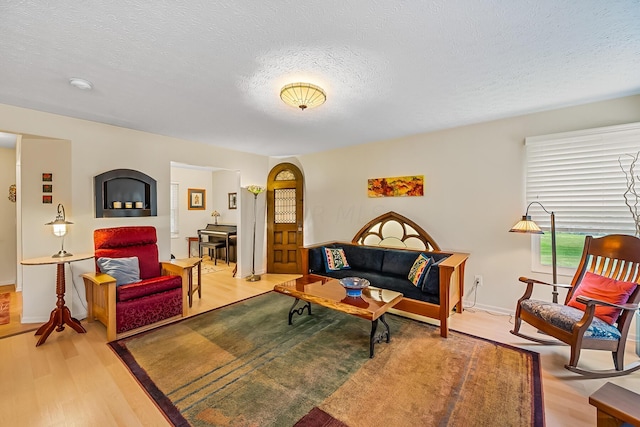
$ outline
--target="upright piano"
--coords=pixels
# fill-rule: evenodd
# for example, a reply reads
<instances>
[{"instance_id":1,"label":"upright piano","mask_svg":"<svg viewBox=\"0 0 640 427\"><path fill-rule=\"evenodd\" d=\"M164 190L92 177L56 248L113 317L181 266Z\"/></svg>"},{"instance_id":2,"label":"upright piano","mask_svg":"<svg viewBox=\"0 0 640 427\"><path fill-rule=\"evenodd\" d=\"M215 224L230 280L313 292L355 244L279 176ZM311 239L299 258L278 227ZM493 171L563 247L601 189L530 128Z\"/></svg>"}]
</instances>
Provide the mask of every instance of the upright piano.
<instances>
[{"instance_id":1,"label":"upright piano","mask_svg":"<svg viewBox=\"0 0 640 427\"><path fill-rule=\"evenodd\" d=\"M229 264L230 258L230 252L231 240L236 238L237 234L237 226L235 225L207 224L206 228L198 230L199 250L200 257L202 257L203 252L203 248L215 248L214 243L224 243L226 251L226 258L227 264Z\"/></svg>"}]
</instances>

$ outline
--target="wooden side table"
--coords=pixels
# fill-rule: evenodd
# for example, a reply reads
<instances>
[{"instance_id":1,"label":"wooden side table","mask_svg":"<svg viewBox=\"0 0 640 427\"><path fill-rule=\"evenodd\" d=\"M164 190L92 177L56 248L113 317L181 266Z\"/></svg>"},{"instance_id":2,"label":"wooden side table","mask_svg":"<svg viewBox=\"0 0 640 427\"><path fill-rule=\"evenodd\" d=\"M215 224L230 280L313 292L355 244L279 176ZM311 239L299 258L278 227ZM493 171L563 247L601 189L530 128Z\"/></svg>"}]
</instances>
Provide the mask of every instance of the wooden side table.
<instances>
[{"instance_id":1,"label":"wooden side table","mask_svg":"<svg viewBox=\"0 0 640 427\"><path fill-rule=\"evenodd\" d=\"M198 295L201 300L201 266L202 258L198 257L192 257L185 259L177 259L171 260L171 263L179 266L183 268L187 271L188 277L188 301L189 307L192 307L193 294L198 290ZM192 268L197 267L197 285L194 285L193 280Z\"/></svg>"},{"instance_id":2,"label":"wooden side table","mask_svg":"<svg viewBox=\"0 0 640 427\"><path fill-rule=\"evenodd\" d=\"M56 307L51 313L49 321L40 327L34 335L41 336L35 346L39 346L44 343L55 327L57 332L63 331L65 323L79 333L86 333L86 331L79 321L71 316L70 310L65 304L64 298L66 290L64 264L87 259L93 258L94 254L83 254L81 255L72 255L64 257L45 257L29 259L20 262L24 265L40 265L57 264L56 285L57 300Z\"/></svg>"},{"instance_id":3,"label":"wooden side table","mask_svg":"<svg viewBox=\"0 0 640 427\"><path fill-rule=\"evenodd\" d=\"M607 381L605 385L600 388L589 397L589 403L597 408L597 418L596 422L598 427L616 427L625 425L636 426L640 425L640 395Z\"/></svg>"}]
</instances>

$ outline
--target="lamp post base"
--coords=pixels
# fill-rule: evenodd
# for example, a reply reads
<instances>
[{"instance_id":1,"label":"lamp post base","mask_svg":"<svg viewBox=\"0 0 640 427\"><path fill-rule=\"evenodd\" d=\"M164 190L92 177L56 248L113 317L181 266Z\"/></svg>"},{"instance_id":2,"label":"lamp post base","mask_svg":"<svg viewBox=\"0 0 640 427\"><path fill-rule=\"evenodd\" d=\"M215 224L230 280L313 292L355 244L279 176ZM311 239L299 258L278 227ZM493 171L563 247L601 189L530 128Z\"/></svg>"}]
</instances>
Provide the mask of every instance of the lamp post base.
<instances>
[{"instance_id":1,"label":"lamp post base","mask_svg":"<svg viewBox=\"0 0 640 427\"><path fill-rule=\"evenodd\" d=\"M246 278L247 281L252 282L260 281L261 280L261 276L260 275L252 274Z\"/></svg>"},{"instance_id":2,"label":"lamp post base","mask_svg":"<svg viewBox=\"0 0 640 427\"><path fill-rule=\"evenodd\" d=\"M62 250L57 253L52 255L52 258L61 258L65 257L72 256L72 254L67 252L63 250Z\"/></svg>"}]
</instances>

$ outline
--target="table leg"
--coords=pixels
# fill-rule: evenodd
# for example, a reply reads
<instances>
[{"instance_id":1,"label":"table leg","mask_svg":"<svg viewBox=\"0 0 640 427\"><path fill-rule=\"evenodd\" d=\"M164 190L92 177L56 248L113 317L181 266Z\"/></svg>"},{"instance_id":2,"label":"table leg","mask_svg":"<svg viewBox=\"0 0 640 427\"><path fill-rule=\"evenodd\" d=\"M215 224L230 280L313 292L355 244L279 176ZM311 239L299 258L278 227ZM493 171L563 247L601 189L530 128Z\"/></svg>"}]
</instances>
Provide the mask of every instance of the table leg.
<instances>
[{"instance_id":1,"label":"table leg","mask_svg":"<svg viewBox=\"0 0 640 427\"><path fill-rule=\"evenodd\" d=\"M390 329L387 323L383 314L379 318L372 321L372 325L370 337L370 358L374 358L374 344L382 342L384 339L388 344L390 341ZM385 330L378 334L376 332L378 324L379 319L384 325L386 330Z\"/></svg>"},{"instance_id":2,"label":"table leg","mask_svg":"<svg viewBox=\"0 0 640 427\"><path fill-rule=\"evenodd\" d=\"M192 306L192 301L193 285L192 268L188 267L184 269L187 270L188 280L188 304L191 309Z\"/></svg>"},{"instance_id":3,"label":"table leg","mask_svg":"<svg viewBox=\"0 0 640 427\"><path fill-rule=\"evenodd\" d=\"M38 346L44 343L55 327L57 332L64 331L64 323L68 325L78 333L85 333L86 331L79 321L71 316L70 310L65 305L64 295L66 290L64 268L64 263L58 263L57 268L56 288L57 298L56 307L51 313L49 321L40 327L35 334L36 336L41 335L41 336L36 345Z\"/></svg>"},{"instance_id":4,"label":"table leg","mask_svg":"<svg viewBox=\"0 0 640 427\"><path fill-rule=\"evenodd\" d=\"M294 302L289 311L288 320L288 324L292 326L292 318L294 313L300 315L304 313L305 307L308 311L308 315L311 315L311 303L307 302L302 306L296 309L296 306L300 300L300 299L296 298Z\"/></svg>"},{"instance_id":5,"label":"table leg","mask_svg":"<svg viewBox=\"0 0 640 427\"><path fill-rule=\"evenodd\" d=\"M200 260L197 264L197 269L198 287L198 295L201 300L202 281L201 283L201 262Z\"/></svg>"}]
</instances>

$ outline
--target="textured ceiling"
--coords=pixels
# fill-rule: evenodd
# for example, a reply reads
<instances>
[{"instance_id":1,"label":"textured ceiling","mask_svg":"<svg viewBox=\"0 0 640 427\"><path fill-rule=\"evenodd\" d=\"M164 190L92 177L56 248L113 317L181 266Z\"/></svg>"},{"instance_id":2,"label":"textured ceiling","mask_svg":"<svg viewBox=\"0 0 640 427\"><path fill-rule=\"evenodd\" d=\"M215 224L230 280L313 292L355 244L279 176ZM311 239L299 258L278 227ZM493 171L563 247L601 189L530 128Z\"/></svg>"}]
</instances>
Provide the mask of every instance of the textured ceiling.
<instances>
[{"instance_id":1,"label":"textured ceiling","mask_svg":"<svg viewBox=\"0 0 640 427\"><path fill-rule=\"evenodd\" d=\"M302 154L628 95L640 93L640 0L456 0L394 0L250 1L246 0L134 1L25 0L0 3L0 103L14 105L272 156ZM299 111L280 102L279 88L294 81L305 81L324 87L328 102L314 110ZM94 91L81 91L68 85L69 77L82 77L94 83Z\"/></svg>"}]
</instances>

